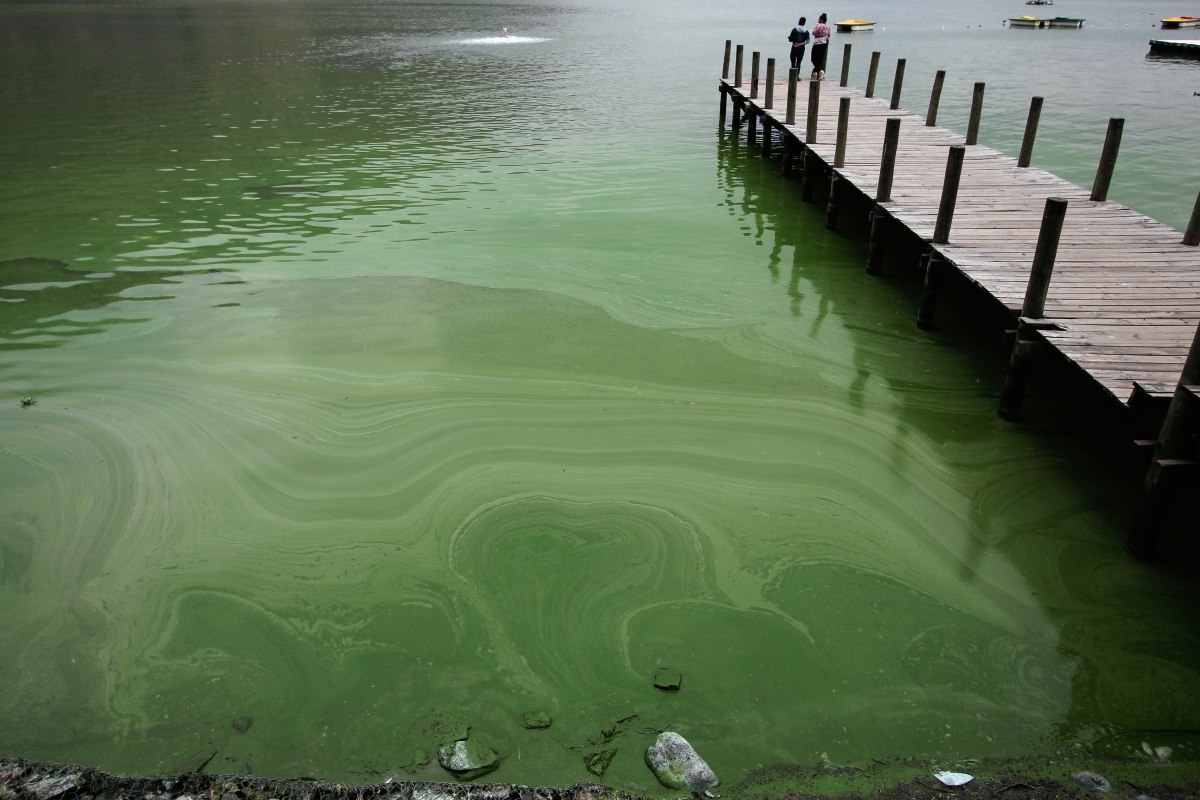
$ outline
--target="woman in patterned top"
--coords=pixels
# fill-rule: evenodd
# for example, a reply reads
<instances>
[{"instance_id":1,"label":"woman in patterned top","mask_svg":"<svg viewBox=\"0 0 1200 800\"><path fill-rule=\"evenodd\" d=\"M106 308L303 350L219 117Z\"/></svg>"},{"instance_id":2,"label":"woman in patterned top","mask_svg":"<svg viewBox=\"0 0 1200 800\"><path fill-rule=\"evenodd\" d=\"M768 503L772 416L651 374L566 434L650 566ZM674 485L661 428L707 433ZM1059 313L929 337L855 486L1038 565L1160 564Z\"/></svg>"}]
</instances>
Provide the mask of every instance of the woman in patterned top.
<instances>
[{"instance_id":1,"label":"woman in patterned top","mask_svg":"<svg viewBox=\"0 0 1200 800\"><path fill-rule=\"evenodd\" d=\"M813 45L811 59L813 66L812 78L819 80L824 79L829 40L831 31L827 23L827 14L821 13L818 23L812 30L812 41Z\"/></svg>"}]
</instances>

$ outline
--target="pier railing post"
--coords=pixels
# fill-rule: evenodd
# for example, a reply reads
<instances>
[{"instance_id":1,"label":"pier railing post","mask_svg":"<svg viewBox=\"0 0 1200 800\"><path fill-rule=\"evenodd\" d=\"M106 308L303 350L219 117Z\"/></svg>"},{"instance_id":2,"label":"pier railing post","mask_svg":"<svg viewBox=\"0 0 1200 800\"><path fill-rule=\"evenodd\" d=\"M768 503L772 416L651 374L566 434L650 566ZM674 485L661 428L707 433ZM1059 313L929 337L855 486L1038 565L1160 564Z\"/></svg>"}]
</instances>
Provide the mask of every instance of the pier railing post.
<instances>
[{"instance_id":1,"label":"pier railing post","mask_svg":"<svg viewBox=\"0 0 1200 800\"><path fill-rule=\"evenodd\" d=\"M965 154L965 146L956 145L949 148L948 157L939 208L934 230L933 239L933 244L944 244L949 242L949 238Z\"/></svg>"},{"instance_id":2,"label":"pier railing post","mask_svg":"<svg viewBox=\"0 0 1200 800\"><path fill-rule=\"evenodd\" d=\"M938 296L945 266L942 256L936 251L931 251L927 257L926 271L917 318L917 325L920 329L929 330L932 326Z\"/></svg>"},{"instance_id":3,"label":"pier railing post","mask_svg":"<svg viewBox=\"0 0 1200 800\"><path fill-rule=\"evenodd\" d=\"M798 76L798 69L792 67L789 71L787 103L786 108L785 124L790 125L795 125Z\"/></svg>"},{"instance_id":4,"label":"pier railing post","mask_svg":"<svg viewBox=\"0 0 1200 800\"><path fill-rule=\"evenodd\" d=\"M805 139L806 143L815 143L817 139L818 119L821 82L816 80L809 81L809 92L807 114L806 137Z\"/></svg>"},{"instance_id":5,"label":"pier railing post","mask_svg":"<svg viewBox=\"0 0 1200 800\"><path fill-rule=\"evenodd\" d=\"M844 47L844 52L842 61L839 87L846 87L848 83L851 54L851 43L846 43Z\"/></svg>"},{"instance_id":6,"label":"pier railing post","mask_svg":"<svg viewBox=\"0 0 1200 800\"><path fill-rule=\"evenodd\" d=\"M897 152L901 120L897 118L888 118L886 124L880 171L877 187L876 203L890 202L894 169Z\"/></svg>"},{"instance_id":7,"label":"pier railing post","mask_svg":"<svg viewBox=\"0 0 1200 800\"><path fill-rule=\"evenodd\" d=\"M1158 438L1150 465L1144 478L1139 498L1125 543L1126 550L1135 557L1144 559L1153 555L1158 536L1165 520L1174 482L1172 478L1187 467L1197 467L1193 457L1195 435L1200 422L1200 326L1198 326Z\"/></svg>"},{"instance_id":8,"label":"pier railing post","mask_svg":"<svg viewBox=\"0 0 1200 800\"><path fill-rule=\"evenodd\" d=\"M1091 195L1091 201L1105 201L1115 166L1122 136L1124 122L1124 118L1110 118L1104 146Z\"/></svg>"},{"instance_id":9,"label":"pier railing post","mask_svg":"<svg viewBox=\"0 0 1200 800\"><path fill-rule=\"evenodd\" d=\"M897 64L890 104L890 109L894 110L899 108L900 99L906 62L906 59L898 59Z\"/></svg>"},{"instance_id":10,"label":"pier railing post","mask_svg":"<svg viewBox=\"0 0 1200 800\"><path fill-rule=\"evenodd\" d=\"M880 204L890 201L896 155L898 148L898 143L901 120L897 118L887 118L880 172L875 204L872 216L868 249L867 270L868 274L878 274L881 269L883 253L883 241L886 231L888 214Z\"/></svg>"},{"instance_id":11,"label":"pier railing post","mask_svg":"<svg viewBox=\"0 0 1200 800\"><path fill-rule=\"evenodd\" d=\"M722 74L722 79L726 80L729 78L730 62L732 42L731 40L726 40L725 44L723 65Z\"/></svg>"},{"instance_id":12,"label":"pier railing post","mask_svg":"<svg viewBox=\"0 0 1200 800\"><path fill-rule=\"evenodd\" d=\"M740 88L742 84L744 53L744 45L738 44L736 47L735 66L734 81L734 86Z\"/></svg>"},{"instance_id":13,"label":"pier railing post","mask_svg":"<svg viewBox=\"0 0 1200 800\"><path fill-rule=\"evenodd\" d=\"M775 65L776 61L773 57L767 59L766 79L764 91L764 100L763 107L767 109L773 109Z\"/></svg>"},{"instance_id":14,"label":"pier railing post","mask_svg":"<svg viewBox=\"0 0 1200 800\"><path fill-rule=\"evenodd\" d=\"M935 75L935 79L927 112L926 123L927 126L935 126L936 122L939 104L946 74L944 70L938 70Z\"/></svg>"},{"instance_id":15,"label":"pier railing post","mask_svg":"<svg viewBox=\"0 0 1200 800\"><path fill-rule=\"evenodd\" d=\"M1061 198L1047 198L1027 290L1023 303L1016 336L997 413L1001 418L1011 421L1018 418L1037 341L1035 321L1042 318L1068 202Z\"/></svg>"},{"instance_id":16,"label":"pier railing post","mask_svg":"<svg viewBox=\"0 0 1200 800\"><path fill-rule=\"evenodd\" d=\"M1190 246L1196 246L1200 245L1200 194L1198 194L1191 216L1182 241L1182 244Z\"/></svg>"},{"instance_id":17,"label":"pier railing post","mask_svg":"<svg viewBox=\"0 0 1200 800\"><path fill-rule=\"evenodd\" d=\"M976 82L974 86L971 108L969 118L965 144L968 145L976 145L978 141L978 135L981 119L982 109L985 87L985 83L981 82Z\"/></svg>"},{"instance_id":18,"label":"pier railing post","mask_svg":"<svg viewBox=\"0 0 1200 800\"><path fill-rule=\"evenodd\" d=\"M751 85L750 98L755 100L758 96L760 59L760 52L755 50L752 54L751 77Z\"/></svg>"},{"instance_id":19,"label":"pier railing post","mask_svg":"<svg viewBox=\"0 0 1200 800\"><path fill-rule=\"evenodd\" d=\"M1029 167L1040 117L1044 97L1034 96L1031 100L1030 108L1018 160L1018 167L1025 168Z\"/></svg>"},{"instance_id":20,"label":"pier railing post","mask_svg":"<svg viewBox=\"0 0 1200 800\"><path fill-rule=\"evenodd\" d=\"M881 54L878 50L872 53L868 75L865 96L869 98L874 96L875 85L878 72L878 68Z\"/></svg>"},{"instance_id":21,"label":"pier railing post","mask_svg":"<svg viewBox=\"0 0 1200 800\"><path fill-rule=\"evenodd\" d=\"M840 97L839 108L838 125L836 139L834 162L833 167L838 168L844 167L848 135L848 127L850 112L850 104L851 100L849 96ZM1200 209L1200 197L1196 208Z\"/></svg>"}]
</instances>

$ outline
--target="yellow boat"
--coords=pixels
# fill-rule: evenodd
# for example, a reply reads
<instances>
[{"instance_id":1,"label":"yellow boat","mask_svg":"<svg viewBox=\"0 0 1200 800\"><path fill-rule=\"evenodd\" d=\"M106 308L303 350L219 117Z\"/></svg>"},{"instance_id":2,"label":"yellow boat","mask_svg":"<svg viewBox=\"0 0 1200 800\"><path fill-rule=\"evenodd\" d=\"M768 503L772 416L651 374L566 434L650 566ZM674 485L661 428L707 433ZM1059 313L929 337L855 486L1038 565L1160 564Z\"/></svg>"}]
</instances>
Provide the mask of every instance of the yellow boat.
<instances>
[{"instance_id":1,"label":"yellow boat","mask_svg":"<svg viewBox=\"0 0 1200 800\"><path fill-rule=\"evenodd\" d=\"M874 21L854 20L843 20L835 23L836 29L839 33L843 33L855 31L873 30L875 23Z\"/></svg>"},{"instance_id":2,"label":"yellow boat","mask_svg":"<svg viewBox=\"0 0 1200 800\"><path fill-rule=\"evenodd\" d=\"M1196 27L1200 27L1200 17L1194 17L1183 16L1179 17L1165 18L1161 20L1161 29L1172 29Z\"/></svg>"}]
</instances>

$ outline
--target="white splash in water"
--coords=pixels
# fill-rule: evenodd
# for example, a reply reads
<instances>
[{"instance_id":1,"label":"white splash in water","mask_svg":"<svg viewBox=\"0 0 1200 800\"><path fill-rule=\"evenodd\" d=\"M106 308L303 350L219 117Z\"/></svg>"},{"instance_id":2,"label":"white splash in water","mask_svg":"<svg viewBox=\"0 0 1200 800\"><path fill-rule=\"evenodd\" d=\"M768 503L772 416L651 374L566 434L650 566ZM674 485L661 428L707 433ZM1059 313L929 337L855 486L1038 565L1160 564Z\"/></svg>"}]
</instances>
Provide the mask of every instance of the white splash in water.
<instances>
[{"instance_id":1,"label":"white splash in water","mask_svg":"<svg viewBox=\"0 0 1200 800\"><path fill-rule=\"evenodd\" d=\"M488 45L503 44L536 43L550 41L546 38L516 36L509 34L507 28L505 28L502 35L498 36L477 38L461 40L454 42L456 44L484 44Z\"/></svg>"}]
</instances>

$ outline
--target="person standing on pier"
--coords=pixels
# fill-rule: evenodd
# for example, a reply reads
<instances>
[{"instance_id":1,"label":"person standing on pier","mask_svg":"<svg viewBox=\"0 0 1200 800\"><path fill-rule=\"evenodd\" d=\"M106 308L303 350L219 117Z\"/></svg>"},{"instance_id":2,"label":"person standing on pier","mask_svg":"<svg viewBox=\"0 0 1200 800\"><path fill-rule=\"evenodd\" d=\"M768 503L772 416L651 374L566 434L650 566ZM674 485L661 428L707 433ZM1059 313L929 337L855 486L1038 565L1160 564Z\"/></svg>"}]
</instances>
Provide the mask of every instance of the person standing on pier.
<instances>
[{"instance_id":1,"label":"person standing on pier","mask_svg":"<svg viewBox=\"0 0 1200 800\"><path fill-rule=\"evenodd\" d=\"M802 66L805 52L805 45L810 39L810 34L804 27L806 21L806 17L800 17L798 24L790 33L788 39L791 43L791 52L790 56L792 68L799 70Z\"/></svg>"},{"instance_id":2,"label":"person standing on pier","mask_svg":"<svg viewBox=\"0 0 1200 800\"><path fill-rule=\"evenodd\" d=\"M817 80L824 80L827 55L831 30L827 23L827 15L822 13L817 24L812 31L812 40L813 44L812 57L813 70L812 77Z\"/></svg>"}]
</instances>

